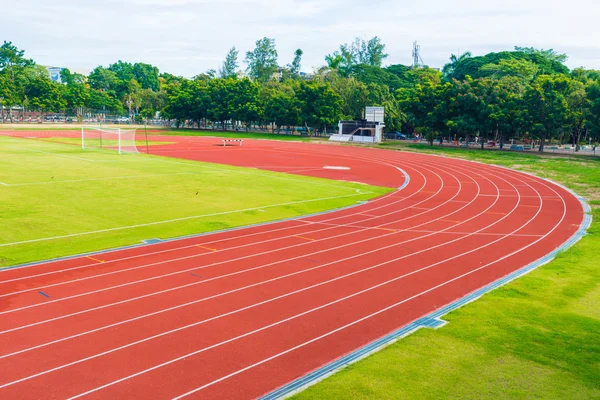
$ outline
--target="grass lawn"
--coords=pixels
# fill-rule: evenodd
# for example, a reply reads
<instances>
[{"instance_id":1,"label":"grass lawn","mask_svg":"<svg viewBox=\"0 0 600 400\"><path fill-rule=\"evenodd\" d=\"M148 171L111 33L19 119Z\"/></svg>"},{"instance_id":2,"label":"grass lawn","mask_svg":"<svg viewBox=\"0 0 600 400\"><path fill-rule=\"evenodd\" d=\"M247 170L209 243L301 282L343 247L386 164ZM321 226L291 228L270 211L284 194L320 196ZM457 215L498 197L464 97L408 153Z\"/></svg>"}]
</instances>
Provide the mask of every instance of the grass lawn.
<instances>
[{"instance_id":1,"label":"grass lawn","mask_svg":"<svg viewBox=\"0 0 600 400\"><path fill-rule=\"evenodd\" d=\"M392 189L306 177L140 154L119 154L110 150L83 150L76 146L48 141L0 137L0 267L138 243L143 239L175 237L292 217L346 206L387 193Z\"/></svg>"},{"instance_id":2,"label":"grass lawn","mask_svg":"<svg viewBox=\"0 0 600 400\"><path fill-rule=\"evenodd\" d=\"M432 147L428 145L409 144L398 146L403 150L442 154L506 166L550 178L571 188L590 200L593 210L594 221L587 236L566 252L561 253L554 261L460 309L445 316L449 324L437 330L422 329L295 396L294 399L515 399L600 399L600 160L587 157L559 157L544 155Z\"/></svg>"}]
</instances>

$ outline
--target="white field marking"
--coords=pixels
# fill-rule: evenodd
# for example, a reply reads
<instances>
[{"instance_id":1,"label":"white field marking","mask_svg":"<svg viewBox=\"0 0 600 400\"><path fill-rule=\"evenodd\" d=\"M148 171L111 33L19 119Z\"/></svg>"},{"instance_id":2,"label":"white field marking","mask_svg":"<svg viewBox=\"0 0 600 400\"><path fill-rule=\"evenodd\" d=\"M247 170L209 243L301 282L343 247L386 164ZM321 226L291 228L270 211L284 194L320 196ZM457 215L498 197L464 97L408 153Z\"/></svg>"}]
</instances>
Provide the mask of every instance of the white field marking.
<instances>
[{"instance_id":1,"label":"white field marking","mask_svg":"<svg viewBox=\"0 0 600 400\"><path fill-rule=\"evenodd\" d=\"M114 180L117 179L142 178L153 177L166 176L189 175L197 175L197 173L191 172L183 172L179 173L153 174L134 175L120 176L115 176L99 178L76 179L72 180L54 180L50 181L34 182L13 184L9 184L6 186L17 187L21 186L40 185L52 184L61 183L70 183L92 181Z\"/></svg>"},{"instance_id":2,"label":"white field marking","mask_svg":"<svg viewBox=\"0 0 600 400\"><path fill-rule=\"evenodd\" d=\"M183 270L130 282L96 290L45 302L22 307L0 312L0 315L11 313L31 308L68 300L102 292L162 278L207 268L232 262L255 257L288 249L302 246L360 232L351 232L310 242L306 242L286 247L253 254L237 258ZM175 260L169 260L130 268L129 269L106 273L51 285L47 285L39 288L31 289L0 295L0 298L25 292L29 292L43 288L58 286L70 283L93 279L103 276L133 270L144 268L151 266L164 264ZM189 259L199 255L191 255L193 256L181 257L176 260ZM332 248L309 254L312 255L332 250ZM307 254L290 259L283 261L288 261L307 256ZM350 246L356 243L349 243L340 247ZM404 219L410 219L416 217L416 215ZM438 193L443 189L443 184L438 191ZM443 203L438 206L439 208L445 204ZM425 225L421 224L414 227ZM394 221L390 223L395 223L398 221ZM263 265L261 268L267 267ZM477 200L474 197L473 201ZM459 193L458 191L455 198Z\"/></svg>"},{"instance_id":3,"label":"white field marking","mask_svg":"<svg viewBox=\"0 0 600 400\"><path fill-rule=\"evenodd\" d=\"M195 351L111 382L72 397L68 400L73 400L155 370L196 355L279 325L301 317L308 314L352 298L419 272L447 262L494 243L506 239L502 238L487 245L430 265L421 269L393 279L344 297L292 316L243 334ZM224 376L177 397L179 399L188 396L216 383L220 382L254 367L309 344L373 317L409 301L476 272L522 251L541 240L541 238L536 241L494 261L446 281L424 291L379 310L375 312L307 341L261 361ZM561 223L566 213L566 206L562 218L548 235ZM520 230L535 218L535 216L525 224L513 232ZM537 216L543 207L539 207ZM45 374L49 371L45 371L40 374Z\"/></svg>"},{"instance_id":4,"label":"white field marking","mask_svg":"<svg viewBox=\"0 0 600 400\"><path fill-rule=\"evenodd\" d=\"M106 264L125 261L137 258L141 258L149 256L171 252L189 248L197 246L195 244L171 248L164 250L146 253L132 256L124 257L106 261ZM201 243L202 245L240 239L260 235L297 228L299 225L274 229L248 234L219 239ZM1 284L49 275L81 269L96 266L95 262L75 267L52 271L8 280L0 281ZM250 243L250 244L229 248L224 250L233 249L288 238L293 235L263 241ZM393 197L396 192L392 192L366 203L370 205L380 202L389 197ZM417 191L414 194L400 200L374 208L376 210L388 207L401 202L410 198L417 194ZM193 256L167 260L164 262L178 261L184 259L203 256L206 254L200 254ZM288 221L309 223L301 219L306 216L301 216ZM337 220L346 216L339 216L325 220ZM11 269L0 269L0 274ZM427 181L425 177L422 189ZM121 250L117 249L111 252L117 252ZM110 251L104 253L106 254L111 253ZM386 216L393 213L383 215ZM1 298L5 295L0 295Z\"/></svg>"},{"instance_id":5,"label":"white field marking","mask_svg":"<svg viewBox=\"0 0 600 400\"><path fill-rule=\"evenodd\" d=\"M152 252L139 255L112 260L107 262L116 262L151 255L193 247L193 246L184 246L177 248L173 248L157 252ZM371 209L368 211L373 211L381 209L403 201L416 195L426 185L427 181L426 177L418 170L409 167L424 178L424 183L420 189L411 195L398 201ZM9 282L61 272L69 271L75 269L84 268L94 266L94 263L68 269L45 273L1 282L0 284ZM156 159L161 161L190 166L202 166L200 162L196 162L192 160L188 163L169 160L163 157L157 157ZM288 227L290 228L285 228L259 232L252 234L239 236L222 240L236 239L273 232L281 230L290 229L295 227ZM347 156L347 158L351 158L371 161L378 164L390 166L399 169L394 165L393 165L379 159L375 161L363 157ZM389 197L393 196L396 192L392 192L369 202L369 204L373 204ZM10 270L8 269L0 269L0 273ZM343 216L329 219L332 220L343 218ZM297 221L305 217L298 217ZM213 243L214 242L208 242L204 244Z\"/></svg>"},{"instance_id":6,"label":"white field marking","mask_svg":"<svg viewBox=\"0 0 600 400\"><path fill-rule=\"evenodd\" d=\"M208 214L184 217L174 219L150 222L150 223L132 225L85 232L42 238L28 240L16 242L0 244L0 247L4 247L23 244L75 237L94 234L123 230L169 223L216 216L258 210L258 209L271 208L289 205L321 201L336 199L359 196L364 194L368 194L373 192L362 192L353 194L323 198L312 199L290 202L268 205L259 206L250 208L213 213Z\"/></svg>"},{"instance_id":7,"label":"white field marking","mask_svg":"<svg viewBox=\"0 0 600 400\"><path fill-rule=\"evenodd\" d=\"M2 182L0 182L0 185L5 186L11 186L9 184Z\"/></svg>"},{"instance_id":8,"label":"white field marking","mask_svg":"<svg viewBox=\"0 0 600 400\"><path fill-rule=\"evenodd\" d=\"M27 289L17 292L8 293L0 295L0 298L8 296L69 283L119 273L182 260L205 256L206 253L176 258L154 263L146 264L122 270L114 271L106 273L78 279L74 281L68 281L50 285ZM95 266L98 264L94 263L92 264L87 264L83 266L25 277L17 278L0 282L0 284L57 273L56 272L70 271L91 266ZM220 251L236 249L274 241L280 240L294 236L294 233L290 235L247 244L228 248ZM163 251L148 253L138 256L134 256L113 260L106 261L105 264L151 255L172 251L175 249L169 249ZM230 239L238 239L250 236L296 228L300 226L289 227L246 235L238 236ZM377 207L374 209L381 209L403 201L418 193L412 195L389 204ZM205 245L224 241L229 239L222 239L201 243ZM396 210L376 218L380 218L397 213L403 210ZM329 230L335 228L327 228L325 229L319 229L307 233L315 233ZM301 244L273 250L274 251L282 250L302 245ZM407 218L394 221L397 222L416 217L421 214L417 214ZM347 217L346 215L328 219L329 220L335 220ZM195 245L183 246L177 249L189 248L197 246ZM425 178L422 188L426 185L427 180ZM429 198L422 201L424 202L434 197L433 195ZM306 222L299 219L294 220L300 222ZM442 203L437 207L442 207ZM375 218L365 220L367 221ZM263 253L257 254L262 255Z\"/></svg>"},{"instance_id":9,"label":"white field marking","mask_svg":"<svg viewBox=\"0 0 600 400\"><path fill-rule=\"evenodd\" d=\"M71 156L60 154L49 152L38 150L24 148L16 147L10 147L8 148L15 149L25 151L40 153L46 154L54 156L68 158L73 159L90 162L97 162L97 160L93 160L79 157Z\"/></svg>"},{"instance_id":10,"label":"white field marking","mask_svg":"<svg viewBox=\"0 0 600 400\"><path fill-rule=\"evenodd\" d=\"M354 293L326 304L322 305L248 333L239 336L186 355L188 356L195 355L199 353L222 345L238 339L300 317L329 306L357 296L388 284L399 280L435 266L460 257L488 246L496 242L492 242L479 248L470 250L469 252L460 254L403 275L378 284ZM200 325L210 321L222 318L265 303L273 301L277 298L268 300L220 315L182 327L169 331L165 332L100 353L57 367L11 382L1 385L0 389L62 369L124 349L164 336ZM161 367L182 359L178 358L143 371L118 380L71 398L74 399L112 385ZM395 262L409 256L404 256L371 266L369 269L375 268ZM291 295L291 292L277 297L279 298ZM435 247L444 246L452 242L446 242ZM423 252L431 250L432 248L419 251ZM318 286L326 284L322 281ZM520 229L532 220L518 228ZM455 241L465 239L463 238L453 240ZM488 229L490 225L482 229ZM498 220L491 225L498 223ZM348 275L353 275L360 272L358 272Z\"/></svg>"},{"instance_id":11,"label":"white field marking","mask_svg":"<svg viewBox=\"0 0 600 400\"><path fill-rule=\"evenodd\" d=\"M342 170L344 171L349 170L352 168L341 166L324 166L321 168L328 170Z\"/></svg>"},{"instance_id":12,"label":"white field marking","mask_svg":"<svg viewBox=\"0 0 600 400\"><path fill-rule=\"evenodd\" d=\"M422 238L416 238L379 249L373 250L310 268L249 285L183 304L136 317L92 330L56 340L1 356L0 359L6 358L75 338L107 329L152 316L160 314L206 301L257 286L276 281L307 272L323 268L330 265L346 261L413 241L421 239ZM342 279L354 275L377 268L390 262L394 262L450 244L464 239L490 227L502 221L499 220L472 233L466 233L464 237L447 242L425 249L402 256L394 260L373 266L341 276L307 287L267 300L218 316L214 317L206 321L192 324L186 327L178 328L172 332L198 325L205 322L219 318L262 305L276 300ZM486 212L486 209L479 214L469 218L474 219ZM424 236L425 237L444 232L442 231ZM499 199L499 196L495 203L488 207L488 209L494 206ZM511 213L518 208L518 204L516 204ZM208 279L202 282L214 280L215 279Z\"/></svg>"}]
</instances>

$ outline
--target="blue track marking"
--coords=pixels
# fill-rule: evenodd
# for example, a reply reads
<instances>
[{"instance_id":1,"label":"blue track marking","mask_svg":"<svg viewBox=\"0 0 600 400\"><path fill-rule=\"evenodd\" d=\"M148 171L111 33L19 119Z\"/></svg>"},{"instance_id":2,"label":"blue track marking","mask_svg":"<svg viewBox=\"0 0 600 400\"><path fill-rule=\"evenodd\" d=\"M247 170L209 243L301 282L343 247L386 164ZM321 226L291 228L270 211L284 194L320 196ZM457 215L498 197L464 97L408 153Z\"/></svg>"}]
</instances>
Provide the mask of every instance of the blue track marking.
<instances>
[{"instance_id":1,"label":"blue track marking","mask_svg":"<svg viewBox=\"0 0 600 400\"><path fill-rule=\"evenodd\" d=\"M163 240L162 239L154 238L153 239L149 239L143 240L141 241L145 244L154 244L163 242Z\"/></svg>"},{"instance_id":2,"label":"blue track marking","mask_svg":"<svg viewBox=\"0 0 600 400\"><path fill-rule=\"evenodd\" d=\"M280 399L302 390L326 378L341 369L374 353L421 328L429 328L436 329L447 324L441 317L453 311L514 280L551 261L560 253L572 246L585 235L592 222L591 209L584 199L569 189L548 179L543 179L564 189L576 197L580 202L584 212L584 218L577 232L561 246L538 260L467 295L425 316L420 318L401 328L353 352L330 363L263 396L259 400L271 400Z\"/></svg>"},{"instance_id":3,"label":"blue track marking","mask_svg":"<svg viewBox=\"0 0 600 400\"><path fill-rule=\"evenodd\" d=\"M189 274L197 278L201 278L203 277L194 273L191 273Z\"/></svg>"},{"instance_id":4,"label":"blue track marking","mask_svg":"<svg viewBox=\"0 0 600 400\"><path fill-rule=\"evenodd\" d=\"M39 294L47 298L50 298L50 296L42 291L38 291Z\"/></svg>"}]
</instances>

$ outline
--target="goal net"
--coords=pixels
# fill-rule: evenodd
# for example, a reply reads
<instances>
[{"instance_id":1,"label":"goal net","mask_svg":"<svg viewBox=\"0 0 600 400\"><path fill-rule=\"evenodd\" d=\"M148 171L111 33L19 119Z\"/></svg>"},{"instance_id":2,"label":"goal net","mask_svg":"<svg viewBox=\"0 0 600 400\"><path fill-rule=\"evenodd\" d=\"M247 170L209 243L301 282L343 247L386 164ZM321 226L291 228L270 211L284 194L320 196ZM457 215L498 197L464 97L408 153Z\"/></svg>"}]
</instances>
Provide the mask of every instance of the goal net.
<instances>
[{"instance_id":1,"label":"goal net","mask_svg":"<svg viewBox=\"0 0 600 400\"><path fill-rule=\"evenodd\" d=\"M139 153L135 139L136 129L131 129L109 128L103 127L82 127L81 132L82 149L105 149L116 150L119 154L126 153Z\"/></svg>"}]
</instances>

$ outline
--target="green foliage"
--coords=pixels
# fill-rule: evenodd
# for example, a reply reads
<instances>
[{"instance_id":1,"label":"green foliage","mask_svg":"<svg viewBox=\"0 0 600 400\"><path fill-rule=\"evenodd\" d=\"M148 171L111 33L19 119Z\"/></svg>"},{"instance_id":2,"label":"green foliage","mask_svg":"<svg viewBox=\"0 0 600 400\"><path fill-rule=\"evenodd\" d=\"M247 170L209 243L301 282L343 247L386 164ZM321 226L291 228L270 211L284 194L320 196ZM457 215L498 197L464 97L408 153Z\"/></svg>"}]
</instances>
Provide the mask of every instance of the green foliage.
<instances>
[{"instance_id":1,"label":"green foliage","mask_svg":"<svg viewBox=\"0 0 600 400\"><path fill-rule=\"evenodd\" d=\"M301 62L303 54L303 52L301 49L297 49L294 54L294 58L292 63L289 67L290 73L292 77L296 77L299 75L301 67Z\"/></svg>"},{"instance_id":2,"label":"green foliage","mask_svg":"<svg viewBox=\"0 0 600 400\"><path fill-rule=\"evenodd\" d=\"M239 52L235 47L232 47L227 54L222 66L219 70L219 77L224 78L234 77L236 75L238 66L238 62L237 60Z\"/></svg>"},{"instance_id":3,"label":"green foliage","mask_svg":"<svg viewBox=\"0 0 600 400\"><path fill-rule=\"evenodd\" d=\"M555 58L549 58L542 54L537 52L509 51L504 52L490 53L484 56L475 57L471 57L470 53L466 53L459 57L452 55L450 63L445 66L443 70L445 78L449 80L452 79L464 80L468 75L474 79L489 75L489 70L482 70L483 67L490 64L500 65L500 61L517 60L530 62L537 66L539 74L564 74L568 73L568 68Z\"/></svg>"},{"instance_id":4,"label":"green foliage","mask_svg":"<svg viewBox=\"0 0 600 400\"><path fill-rule=\"evenodd\" d=\"M309 126L315 128L325 128L336 123L340 119L341 97L331 88L330 83L313 81L299 83L297 90L297 96L302 105L301 110L301 119Z\"/></svg>"},{"instance_id":5,"label":"green foliage","mask_svg":"<svg viewBox=\"0 0 600 400\"><path fill-rule=\"evenodd\" d=\"M278 66L277 62L278 54L275 45L275 40L266 37L257 41L255 49L246 53L246 58L247 70L251 78L263 82L270 80L272 76L277 70Z\"/></svg>"},{"instance_id":6,"label":"green foliage","mask_svg":"<svg viewBox=\"0 0 600 400\"><path fill-rule=\"evenodd\" d=\"M331 67L335 67L350 68L356 65L362 64L377 67L381 67L384 59L389 56L385 52L385 46L379 37L375 36L367 41L358 37L357 36L351 44L346 43L341 45L338 51L326 56L326 60Z\"/></svg>"}]
</instances>

